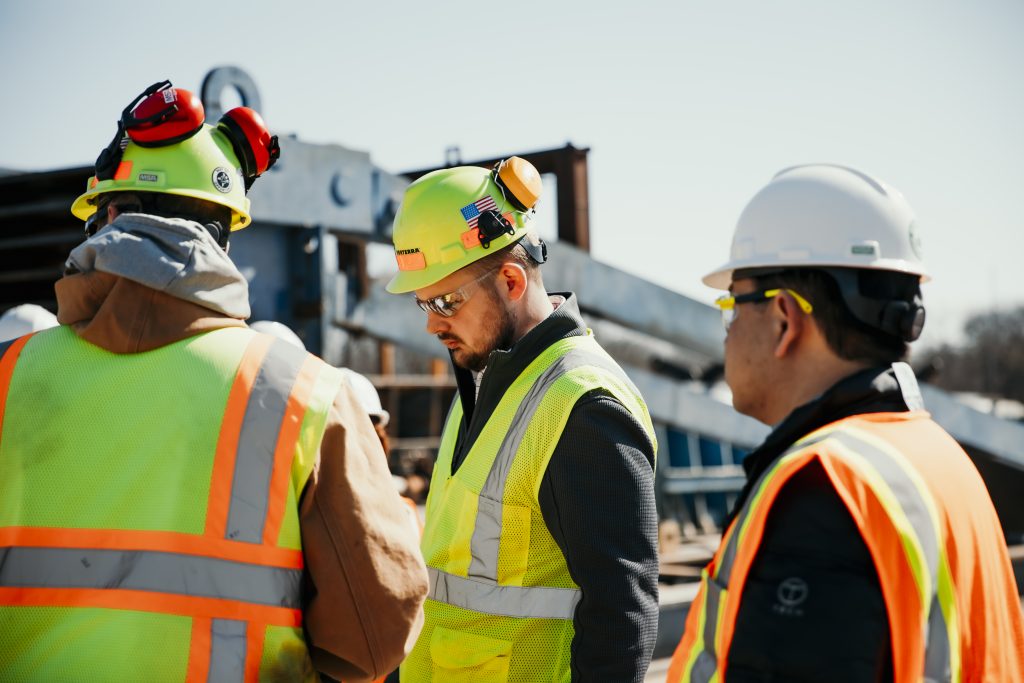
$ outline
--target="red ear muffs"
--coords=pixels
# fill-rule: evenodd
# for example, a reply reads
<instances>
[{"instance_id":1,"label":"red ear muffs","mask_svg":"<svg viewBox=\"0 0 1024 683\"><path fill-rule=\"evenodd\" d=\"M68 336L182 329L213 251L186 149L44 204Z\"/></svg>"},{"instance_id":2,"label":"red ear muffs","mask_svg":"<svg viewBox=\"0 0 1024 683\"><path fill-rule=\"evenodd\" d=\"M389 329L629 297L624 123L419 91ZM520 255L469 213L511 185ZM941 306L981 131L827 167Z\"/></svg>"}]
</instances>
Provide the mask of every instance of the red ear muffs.
<instances>
[{"instance_id":1,"label":"red ear muffs","mask_svg":"<svg viewBox=\"0 0 1024 683\"><path fill-rule=\"evenodd\" d=\"M165 80L152 85L130 103L122 112L117 131L109 145L102 150L95 164L96 178L101 181L113 178L120 163L128 138L134 143L144 147L158 147L178 143L197 133L203 126L205 114L201 101L192 92L178 88L172 88L170 81Z\"/></svg>"},{"instance_id":2,"label":"red ear muffs","mask_svg":"<svg viewBox=\"0 0 1024 683\"><path fill-rule=\"evenodd\" d=\"M133 142L143 147L157 147L178 143L197 133L202 127L205 117L202 102L193 92L180 88L171 88L168 81L167 87L160 89L141 100L133 109L127 110L122 119L126 132Z\"/></svg>"},{"instance_id":3,"label":"red ear muffs","mask_svg":"<svg viewBox=\"0 0 1024 683\"><path fill-rule=\"evenodd\" d=\"M270 134L261 116L255 111L247 107L241 106L224 113L217 126L228 138L242 166L242 174L245 179L246 191L250 188L255 179L271 168L280 156L280 148L277 137Z\"/></svg>"}]
</instances>

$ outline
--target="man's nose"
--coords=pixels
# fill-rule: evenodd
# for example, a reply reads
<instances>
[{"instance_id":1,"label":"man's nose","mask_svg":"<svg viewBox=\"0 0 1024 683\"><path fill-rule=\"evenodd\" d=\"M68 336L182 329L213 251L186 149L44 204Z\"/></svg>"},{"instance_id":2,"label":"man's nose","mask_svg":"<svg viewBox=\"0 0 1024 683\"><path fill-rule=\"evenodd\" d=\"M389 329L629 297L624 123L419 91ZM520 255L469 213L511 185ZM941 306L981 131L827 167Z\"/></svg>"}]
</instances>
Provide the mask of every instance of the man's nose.
<instances>
[{"instance_id":1,"label":"man's nose","mask_svg":"<svg viewBox=\"0 0 1024 683\"><path fill-rule=\"evenodd\" d=\"M426 315L426 330L428 334L435 335L448 330L450 326L449 325L446 318L430 310Z\"/></svg>"}]
</instances>

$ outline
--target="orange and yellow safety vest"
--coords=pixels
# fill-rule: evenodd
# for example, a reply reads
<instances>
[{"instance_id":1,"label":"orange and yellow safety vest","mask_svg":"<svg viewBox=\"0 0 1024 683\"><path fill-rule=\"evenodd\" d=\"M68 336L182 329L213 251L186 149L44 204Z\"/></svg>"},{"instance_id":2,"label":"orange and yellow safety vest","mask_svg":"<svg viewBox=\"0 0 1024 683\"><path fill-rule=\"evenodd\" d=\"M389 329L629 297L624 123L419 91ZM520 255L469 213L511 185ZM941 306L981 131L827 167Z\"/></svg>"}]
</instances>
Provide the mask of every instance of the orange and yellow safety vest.
<instances>
[{"instance_id":1,"label":"orange and yellow safety vest","mask_svg":"<svg viewBox=\"0 0 1024 683\"><path fill-rule=\"evenodd\" d=\"M771 508L786 482L810 462L819 462L852 517L875 563L887 612L891 637L894 680L898 683L925 681L1024 681L1024 632L1017 590L999 522L980 475L958 444L923 412L864 414L835 422L797 441L760 479L725 534L715 557L703 572L701 588L687 618L686 628L667 675L669 683L728 681L729 652L748 574L757 554Z\"/></svg>"},{"instance_id":2,"label":"orange and yellow safety vest","mask_svg":"<svg viewBox=\"0 0 1024 683\"><path fill-rule=\"evenodd\" d=\"M316 680L303 636L300 597L303 561L297 502L315 463L329 408L344 379L340 372L314 357L272 337L241 328L223 328L140 354L113 354L79 339L70 328L60 327L0 345L0 615L0 680L170 680L203 681Z\"/></svg>"}]
</instances>

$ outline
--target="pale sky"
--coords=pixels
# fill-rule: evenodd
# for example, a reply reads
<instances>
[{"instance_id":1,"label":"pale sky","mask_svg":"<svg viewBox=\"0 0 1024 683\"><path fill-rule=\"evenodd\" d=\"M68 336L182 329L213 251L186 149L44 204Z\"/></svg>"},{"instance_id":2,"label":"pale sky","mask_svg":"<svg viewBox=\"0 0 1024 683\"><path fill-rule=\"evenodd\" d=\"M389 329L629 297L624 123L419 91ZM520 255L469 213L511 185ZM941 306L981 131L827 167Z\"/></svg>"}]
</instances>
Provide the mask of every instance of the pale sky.
<instances>
[{"instance_id":1,"label":"pale sky","mask_svg":"<svg viewBox=\"0 0 1024 683\"><path fill-rule=\"evenodd\" d=\"M177 86L198 90L205 72L217 65L239 65L256 80L269 127L311 142L333 142L370 153L375 164L394 172L444 163L444 148L458 144L466 160L573 144L589 148L592 254L597 258L708 303L717 293L701 285L700 277L726 260L732 229L744 205L779 169L796 164L823 161L850 165L876 175L902 191L916 211L933 280L923 288L929 315L924 344L953 339L967 313L1024 304L1020 260L1024 247L1024 3L1014 0L827 1L631 2L601 9L596 2L245 2L134 3L9 0L0 4L0 128L5 131L0 167L41 170L91 163L111 136L121 108L150 83L169 77Z\"/></svg>"}]
</instances>

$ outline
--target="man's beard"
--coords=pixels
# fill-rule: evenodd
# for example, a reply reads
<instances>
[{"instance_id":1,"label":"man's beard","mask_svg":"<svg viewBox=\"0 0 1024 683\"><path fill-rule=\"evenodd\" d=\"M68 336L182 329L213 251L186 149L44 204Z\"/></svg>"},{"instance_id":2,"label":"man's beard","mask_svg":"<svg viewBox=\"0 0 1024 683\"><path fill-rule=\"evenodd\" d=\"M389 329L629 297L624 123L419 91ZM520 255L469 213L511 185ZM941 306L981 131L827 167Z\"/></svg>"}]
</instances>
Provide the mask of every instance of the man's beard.
<instances>
[{"instance_id":1,"label":"man's beard","mask_svg":"<svg viewBox=\"0 0 1024 683\"><path fill-rule=\"evenodd\" d=\"M505 350L511 348L517 340L515 334L516 324L514 315L493 292L487 290L487 294L493 305L494 319L483 321L481 328L489 330L493 333L481 342L481 349L477 351L465 349L452 353L455 364L473 371L480 372L485 368L491 353L496 350Z\"/></svg>"}]
</instances>

